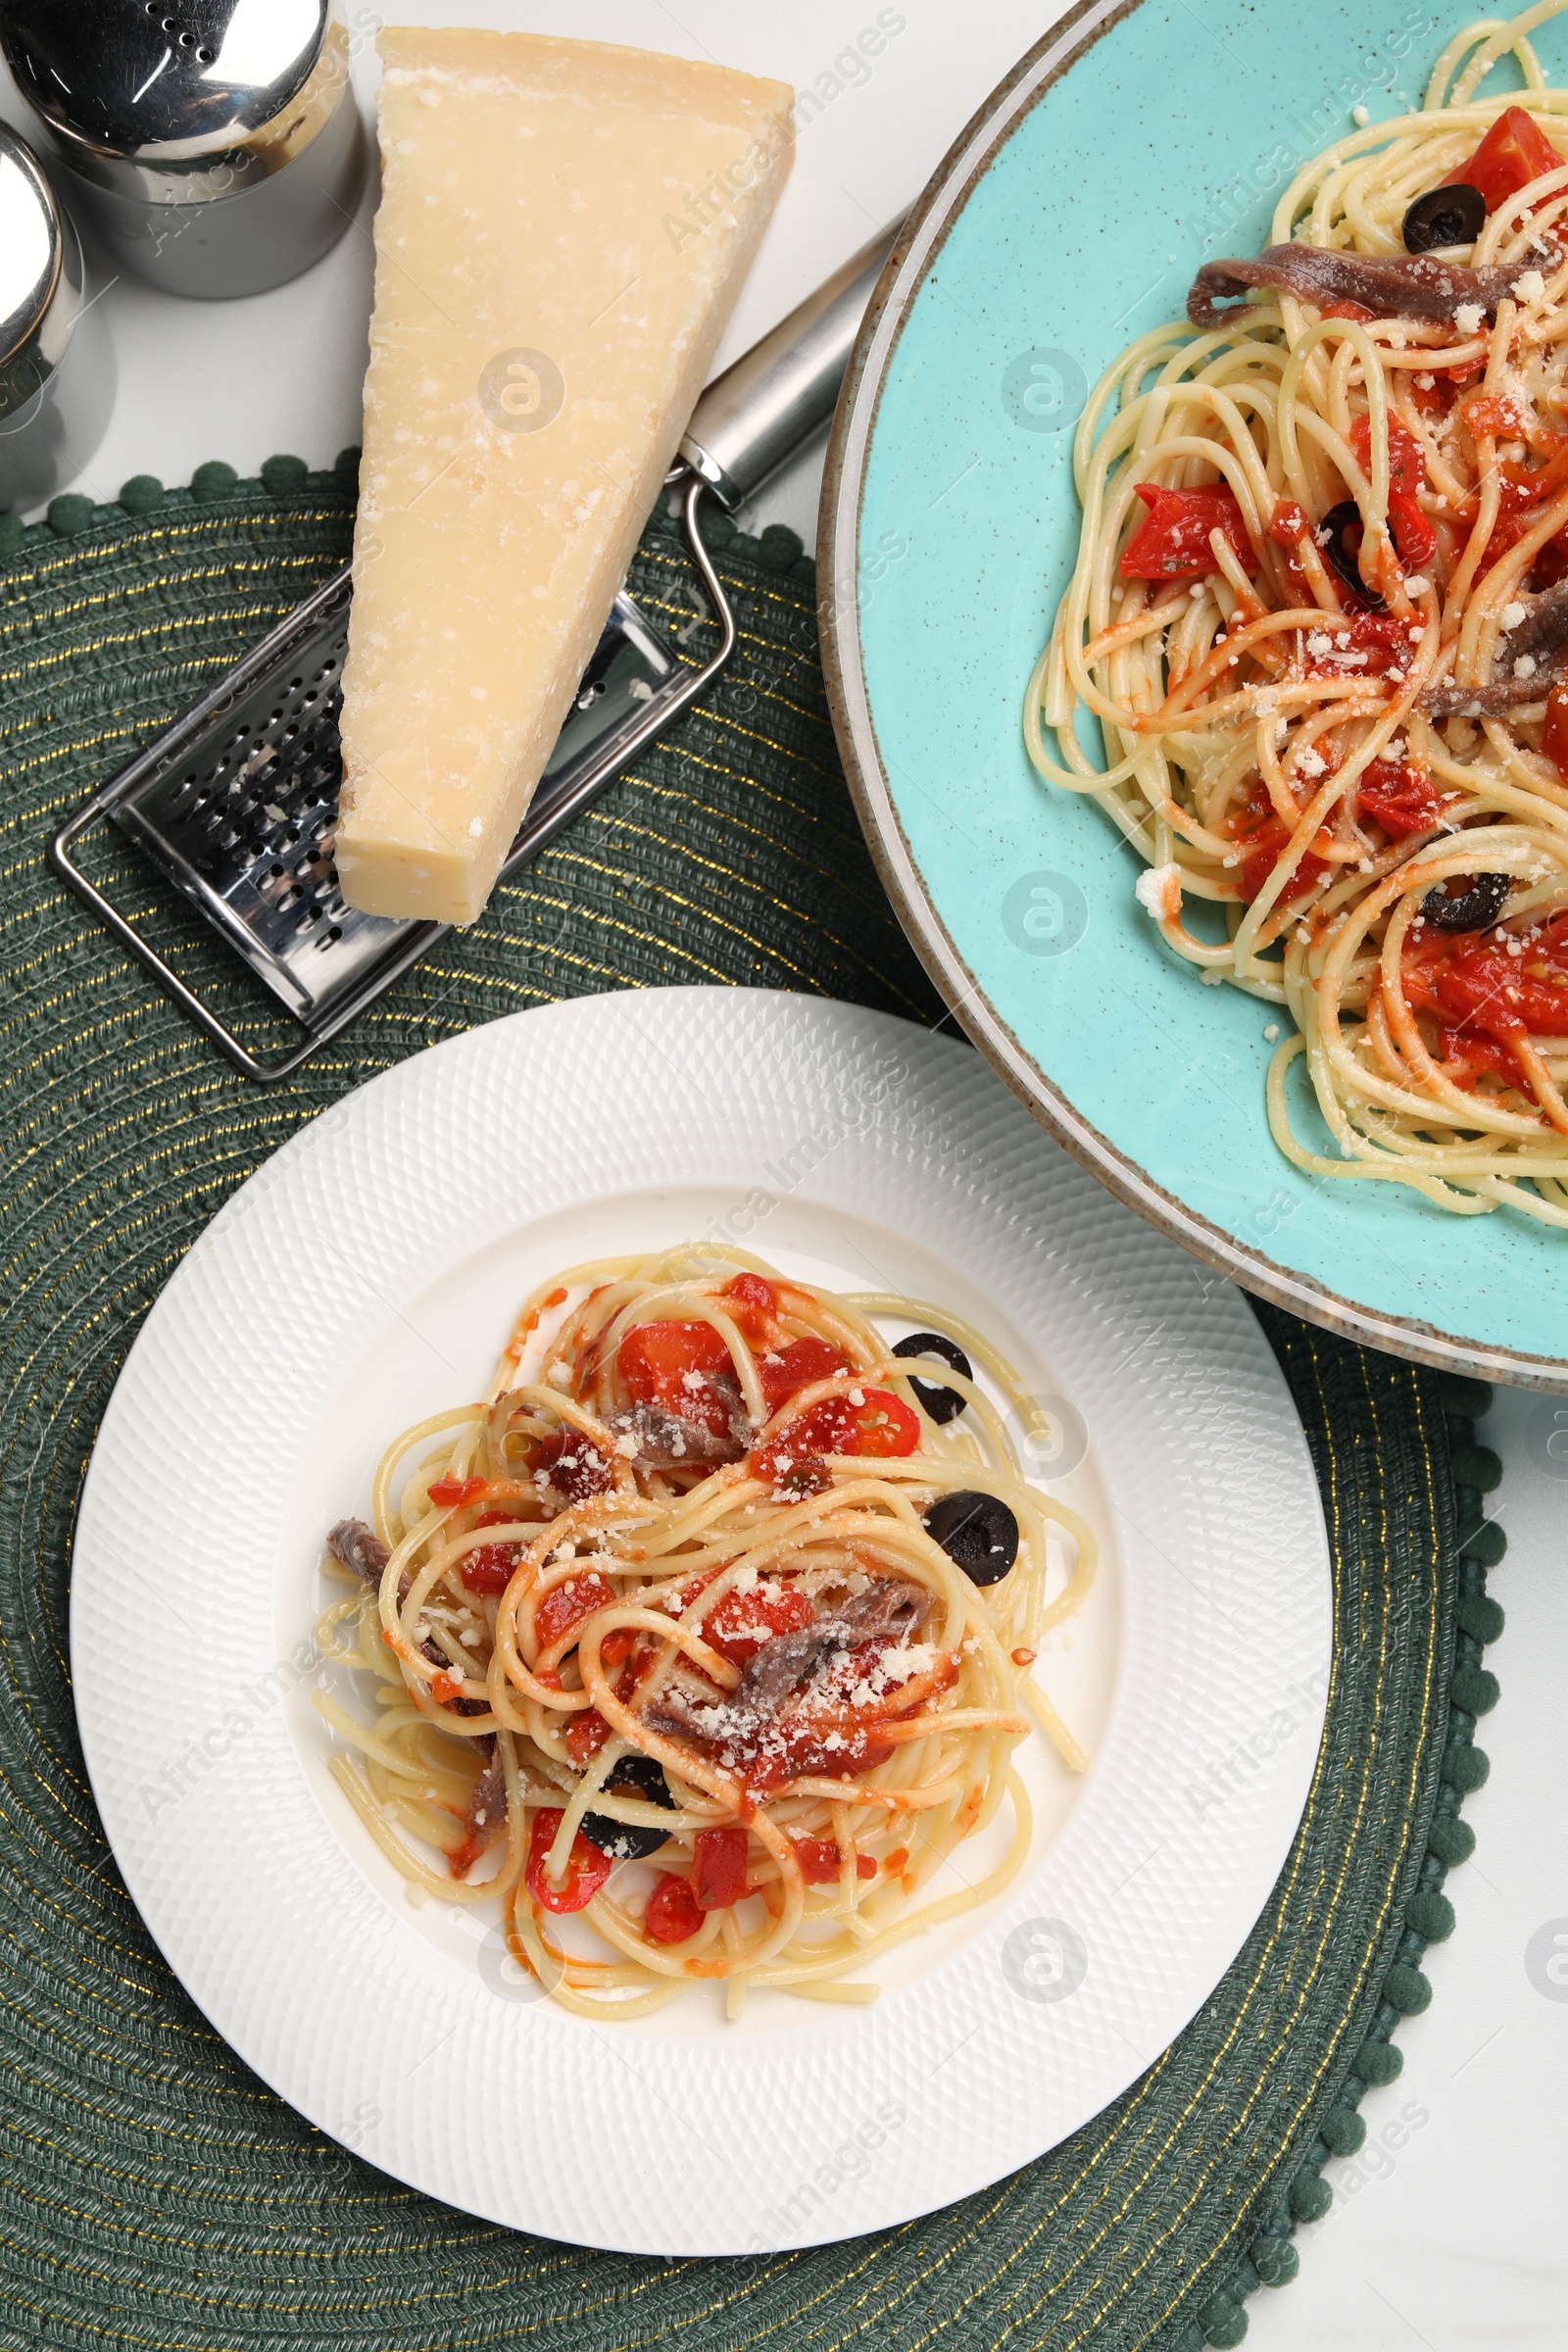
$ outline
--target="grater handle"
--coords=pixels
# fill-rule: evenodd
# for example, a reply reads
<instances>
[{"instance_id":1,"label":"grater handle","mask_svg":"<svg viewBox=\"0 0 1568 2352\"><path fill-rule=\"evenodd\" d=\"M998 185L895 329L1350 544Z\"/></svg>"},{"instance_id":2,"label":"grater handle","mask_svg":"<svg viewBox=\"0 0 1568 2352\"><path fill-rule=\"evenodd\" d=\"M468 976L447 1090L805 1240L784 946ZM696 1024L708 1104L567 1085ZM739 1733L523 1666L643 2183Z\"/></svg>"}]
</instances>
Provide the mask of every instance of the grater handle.
<instances>
[{"instance_id":1,"label":"grater handle","mask_svg":"<svg viewBox=\"0 0 1568 2352\"><path fill-rule=\"evenodd\" d=\"M738 509L831 417L869 299L902 226L902 217L883 229L767 335L704 391L680 447L680 456L728 510Z\"/></svg>"}]
</instances>

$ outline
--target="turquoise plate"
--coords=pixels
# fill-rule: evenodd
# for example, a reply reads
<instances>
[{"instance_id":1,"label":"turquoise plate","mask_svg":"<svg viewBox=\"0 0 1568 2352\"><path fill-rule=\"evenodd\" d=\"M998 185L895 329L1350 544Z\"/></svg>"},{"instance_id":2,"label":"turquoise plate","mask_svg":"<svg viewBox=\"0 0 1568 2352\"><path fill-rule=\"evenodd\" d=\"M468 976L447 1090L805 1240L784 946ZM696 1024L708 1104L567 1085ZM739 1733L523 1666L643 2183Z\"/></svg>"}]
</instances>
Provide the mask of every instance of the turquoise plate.
<instances>
[{"instance_id":1,"label":"turquoise plate","mask_svg":"<svg viewBox=\"0 0 1568 2352\"><path fill-rule=\"evenodd\" d=\"M1190 277L1204 257L1260 248L1278 193L1302 161L1350 129L1352 107L1381 119L1417 104L1438 50L1461 22L1396 0L1377 16L1342 0L1238 8L1232 0L1139 1L1076 10L1013 72L952 150L905 230L862 331L835 430L823 520L822 633L840 741L882 876L926 965L974 1040L1046 1125L1114 1192L1200 1257L1253 1291L1378 1347L1512 1384L1568 1390L1568 1237L1506 1210L1463 1219L1395 1188L1304 1177L1274 1147L1263 1116L1270 1009L1232 990L1206 988L1163 952L1132 890L1139 864L1099 808L1038 781L1020 739L1025 685L1072 567L1080 522L1070 466L1071 429L1088 388L1133 335L1183 312ZM1551 78L1568 80L1568 19L1540 35Z\"/></svg>"}]
</instances>

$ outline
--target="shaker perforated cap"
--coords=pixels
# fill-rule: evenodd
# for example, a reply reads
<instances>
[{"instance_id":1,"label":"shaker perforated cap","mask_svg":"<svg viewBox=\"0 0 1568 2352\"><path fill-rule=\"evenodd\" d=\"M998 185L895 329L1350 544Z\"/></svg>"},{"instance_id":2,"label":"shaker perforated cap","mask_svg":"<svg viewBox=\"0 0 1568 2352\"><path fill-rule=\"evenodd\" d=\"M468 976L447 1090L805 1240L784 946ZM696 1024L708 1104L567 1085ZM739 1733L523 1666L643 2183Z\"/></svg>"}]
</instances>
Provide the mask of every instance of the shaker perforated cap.
<instances>
[{"instance_id":1,"label":"shaker perforated cap","mask_svg":"<svg viewBox=\"0 0 1568 2352\"><path fill-rule=\"evenodd\" d=\"M76 243L65 222L44 171L24 141L0 122L0 419L11 416L27 404L59 364L70 341L79 305L79 270L75 269Z\"/></svg>"},{"instance_id":2,"label":"shaker perforated cap","mask_svg":"<svg viewBox=\"0 0 1568 2352\"><path fill-rule=\"evenodd\" d=\"M74 170L101 185L155 199L162 192L149 182L177 176L192 200L210 192L198 183L215 169L224 173L219 194L278 170L322 128L342 92L346 74L345 43L328 42L330 0L0 0L0 46L24 96L42 118Z\"/></svg>"}]
</instances>

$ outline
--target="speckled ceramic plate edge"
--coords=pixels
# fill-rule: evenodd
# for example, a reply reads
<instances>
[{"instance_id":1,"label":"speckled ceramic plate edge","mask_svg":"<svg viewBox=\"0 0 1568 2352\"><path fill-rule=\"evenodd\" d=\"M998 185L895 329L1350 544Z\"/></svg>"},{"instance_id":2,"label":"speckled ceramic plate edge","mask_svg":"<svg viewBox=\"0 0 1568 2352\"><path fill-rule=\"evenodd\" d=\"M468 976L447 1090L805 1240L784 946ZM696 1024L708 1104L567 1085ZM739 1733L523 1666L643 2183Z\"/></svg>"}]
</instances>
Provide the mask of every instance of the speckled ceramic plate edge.
<instances>
[{"instance_id":1,"label":"speckled ceramic plate edge","mask_svg":"<svg viewBox=\"0 0 1568 2352\"><path fill-rule=\"evenodd\" d=\"M1069 10L998 86L954 143L911 211L868 307L840 400L827 455L818 548L819 627L829 702L846 773L878 873L920 958L965 1031L1010 1089L1067 1151L1119 1199L1203 1262L1255 1294L1340 1335L1416 1361L1516 1387L1568 1394L1568 1359L1490 1347L1362 1304L1247 1246L1172 1194L1084 1118L996 1009L955 943L910 848L881 761L864 666L857 588L862 504L881 397L902 332L928 273L992 159L1042 96L1107 30L1139 7L1143 0L1102 0Z\"/></svg>"}]
</instances>

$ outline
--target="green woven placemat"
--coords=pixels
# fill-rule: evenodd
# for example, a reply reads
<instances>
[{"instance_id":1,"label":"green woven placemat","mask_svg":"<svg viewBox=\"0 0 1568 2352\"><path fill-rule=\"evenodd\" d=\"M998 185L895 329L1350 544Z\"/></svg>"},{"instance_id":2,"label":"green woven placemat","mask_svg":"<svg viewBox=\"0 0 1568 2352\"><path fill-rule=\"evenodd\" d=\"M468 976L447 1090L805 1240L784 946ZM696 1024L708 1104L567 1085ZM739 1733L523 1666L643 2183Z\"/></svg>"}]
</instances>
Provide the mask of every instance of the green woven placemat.
<instances>
[{"instance_id":1,"label":"green woven placemat","mask_svg":"<svg viewBox=\"0 0 1568 2352\"><path fill-rule=\"evenodd\" d=\"M838 769L815 658L810 572L790 533L723 539L743 632L739 661L716 698L559 839L469 933L452 938L291 1087L267 1095L233 1076L51 880L42 849L59 815L345 556L353 480L278 461L254 484L208 466L187 493L128 484L124 508L57 503L52 530L0 525L0 1100L5 1309L0 1418L0 2021L9 2078L0 2123L0 2343L69 2352L194 2346L248 2352L534 2345L541 2352L618 2352L660 2340L691 2352L913 2352L925 2345L1183 2352L1241 2340L1250 2291L1294 2275L1296 2226L1327 2210L1323 2161L1360 2144L1362 2095L1397 2073L1396 2023L1431 1997L1421 1955L1453 1925L1443 1878L1472 1847L1458 1799L1486 1776L1473 1721L1497 1695L1480 1653L1501 1625L1484 1583L1502 1546L1481 1504L1498 1465L1473 1437L1488 1392L1374 1355L1263 1309L1314 1452L1334 1546L1337 1642L1327 1734L1298 1844L1246 1951L1180 2039L1111 2110L1048 2158L965 2203L879 2237L756 2262L661 2262L598 2255L497 2230L402 2189L304 2125L240 2066L172 1981L122 1889L93 1811L72 1716L66 1627L73 1512L103 1406L142 1317L205 1220L284 1137L349 1086L428 1043L533 1003L613 986L723 980L820 991L927 1020L941 1014L877 888ZM699 655L708 639L672 534L652 526L633 573L636 594ZM271 1021L217 951L181 950L259 1044ZM121 852L116 880L172 952L189 923ZM1251 1760L1239 1736L1191 1801L1217 1805Z\"/></svg>"}]
</instances>

